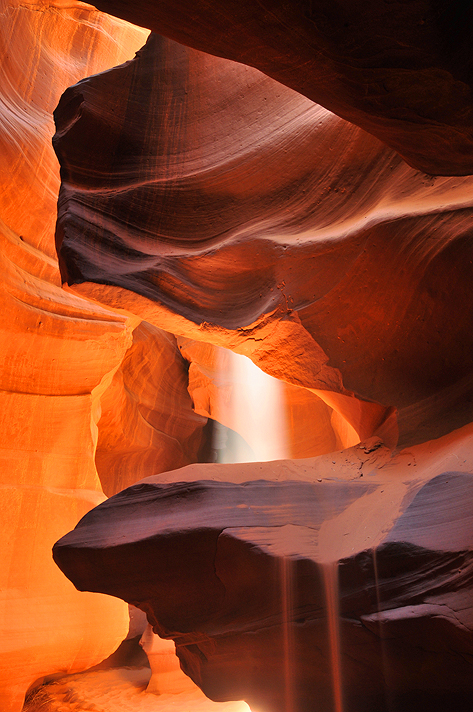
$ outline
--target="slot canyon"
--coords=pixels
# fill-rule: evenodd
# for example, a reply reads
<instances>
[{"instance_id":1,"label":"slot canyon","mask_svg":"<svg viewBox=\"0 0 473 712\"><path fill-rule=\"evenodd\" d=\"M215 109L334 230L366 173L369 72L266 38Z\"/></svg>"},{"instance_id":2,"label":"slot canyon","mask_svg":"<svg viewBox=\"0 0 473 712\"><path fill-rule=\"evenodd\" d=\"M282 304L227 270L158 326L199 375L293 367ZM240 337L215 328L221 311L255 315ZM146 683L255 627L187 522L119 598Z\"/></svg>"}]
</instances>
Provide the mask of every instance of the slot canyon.
<instances>
[{"instance_id":1,"label":"slot canyon","mask_svg":"<svg viewBox=\"0 0 473 712\"><path fill-rule=\"evenodd\" d=\"M98 0L93 6L72 0L0 0L1 324L1 563L0 712L435 712L472 712L473 697L473 5L455 0Z\"/></svg>"}]
</instances>

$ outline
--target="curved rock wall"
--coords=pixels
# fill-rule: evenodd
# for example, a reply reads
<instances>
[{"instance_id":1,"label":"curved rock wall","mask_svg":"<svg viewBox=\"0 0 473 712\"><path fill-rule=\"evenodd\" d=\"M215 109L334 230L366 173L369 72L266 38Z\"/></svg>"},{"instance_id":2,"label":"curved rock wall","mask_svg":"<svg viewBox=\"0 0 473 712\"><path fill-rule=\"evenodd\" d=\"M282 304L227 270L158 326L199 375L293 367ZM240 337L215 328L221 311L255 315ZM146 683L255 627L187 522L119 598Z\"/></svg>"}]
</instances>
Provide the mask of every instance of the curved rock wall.
<instances>
[{"instance_id":1,"label":"curved rock wall","mask_svg":"<svg viewBox=\"0 0 473 712\"><path fill-rule=\"evenodd\" d=\"M0 414L2 523L0 528L1 578L0 708L6 712L19 712L29 685L46 675L84 669L108 656L127 633L128 615L122 601L93 594L81 595L59 571L51 559L51 547L58 536L104 498L94 463L101 395L131 343L132 329L140 320L121 316L62 290L54 247L54 228L59 177L51 140L53 131L52 112L65 85L131 57L147 35L141 30L105 16L82 3L33 3L1 2L0 51L2 70L2 91L0 115L0 146L1 334Z\"/></svg>"},{"instance_id":2,"label":"curved rock wall","mask_svg":"<svg viewBox=\"0 0 473 712\"><path fill-rule=\"evenodd\" d=\"M271 18L266 5L228 4L170 4L112 3L114 11L197 47L191 50L154 34L131 62L80 81L129 59L145 41L147 32L106 16L85 5L60 1L25 4L3 1L0 48L4 77L0 115L2 367L0 379L2 462L2 644L0 648L0 703L6 712L19 712L27 687L45 675L83 669L107 656L126 633L126 610L118 600L77 592L51 562L50 546L93 506L141 477L211 458L208 416L236 428L221 412L212 357L219 346L248 355L265 370L285 382L293 457L324 454L378 434L389 447L423 444L392 457L376 438L358 449L311 461L311 477L361 478L381 464L396 479L408 483L421 460L425 481L448 470L471 472L472 369L471 230L473 179L427 175L405 164L392 147L418 168L447 175L472 172L467 15L440 2L404 3L393 23L388 10L365 2L356 18L344 2L330 8L322 3L273 3ZM50 141L53 131L51 114L66 86L76 83L58 103L56 144L63 171L57 234L62 276L55 261L54 228L59 177ZM313 98L369 131L370 135L311 102ZM265 71L204 54L200 49L238 59ZM286 477L288 464L267 470L269 478ZM248 471L223 470L221 478L248 476ZM365 624L373 630L385 623L368 614ZM361 23L365 40L353 40Z\"/></svg>"},{"instance_id":3,"label":"curved rock wall","mask_svg":"<svg viewBox=\"0 0 473 712\"><path fill-rule=\"evenodd\" d=\"M269 374L312 390L349 422L361 440L378 432L391 445L418 442L441 435L471 420L472 372L471 231L473 178L433 178L412 169L377 140L251 68L186 48L152 34L134 61L80 83L65 92L56 111L55 145L61 164L62 185L59 199L57 239L63 277L77 292L138 314L156 326L192 339L210 342L246 354ZM398 412L397 431L389 417L394 407Z\"/></svg>"},{"instance_id":4,"label":"curved rock wall","mask_svg":"<svg viewBox=\"0 0 473 712\"><path fill-rule=\"evenodd\" d=\"M256 4L250 0L168 0L157 3L146 0L96 0L96 6L194 48L253 66L374 135L396 150L413 166L430 174L463 175L473 172L473 149L472 61L471 50L473 10L469 4L447 0L412 0L408 2L361 0L355 4L350 0L261 0Z\"/></svg>"},{"instance_id":5,"label":"curved rock wall","mask_svg":"<svg viewBox=\"0 0 473 712\"><path fill-rule=\"evenodd\" d=\"M258 383L254 384L242 381L251 377L247 369L235 369L234 353L211 344L178 337L177 342L182 354L190 362L188 387L196 412L209 417L239 433L254 451L258 451L258 438L264 436L268 442L268 448L280 452L280 458L301 458L315 456L349 447L359 441L357 433L344 418L331 408L315 393L282 381L277 383L279 390L279 402L260 403L258 399ZM259 426L262 417L268 420L267 430ZM279 408L279 414L273 414L268 410L274 407ZM284 441L279 450L278 437ZM279 415L280 421L279 427L275 421ZM280 432L271 432L275 426ZM266 401L272 401L268 393ZM253 389L257 393L252 397ZM264 392L259 398L265 398Z\"/></svg>"},{"instance_id":6,"label":"curved rock wall","mask_svg":"<svg viewBox=\"0 0 473 712\"><path fill-rule=\"evenodd\" d=\"M0 383L2 462L2 600L0 662L0 705L5 712L19 711L27 688L45 676L87 668L105 658L127 633L126 609L118 600L78 593L52 562L52 543L101 500L143 477L210 458L212 433L205 414L197 415L187 389L189 364L181 355L174 336L127 314L120 314L62 289L54 243L59 171L50 140L54 132L52 113L64 88L72 83L130 58L145 41L147 33L81 4L54 2L25 5L10 3L2 4L1 51L3 77L0 122L2 282L1 286L2 366ZM320 452L320 440L315 437L311 452Z\"/></svg>"},{"instance_id":7,"label":"curved rock wall","mask_svg":"<svg viewBox=\"0 0 473 712\"><path fill-rule=\"evenodd\" d=\"M244 699L253 708L281 712L301 712L343 710L354 712L377 712L454 709L469 712L472 698L473 604L471 577L473 564L472 493L472 426L447 437L393 454L378 441L314 459L231 465L196 465L141 481L94 509L54 547L55 560L80 589L112 593L141 606L158 634L174 639L183 669L212 700Z\"/></svg>"},{"instance_id":8,"label":"curved rock wall","mask_svg":"<svg viewBox=\"0 0 473 712\"><path fill-rule=\"evenodd\" d=\"M142 322L133 332L133 341L111 383L101 399L101 417L98 423L98 439L95 461L98 473L104 492L109 496L121 490L146 476L178 468L194 462L207 461L211 455L211 430L208 426L208 414L196 414L188 389L188 376L189 364L181 355L173 335Z\"/></svg>"}]
</instances>

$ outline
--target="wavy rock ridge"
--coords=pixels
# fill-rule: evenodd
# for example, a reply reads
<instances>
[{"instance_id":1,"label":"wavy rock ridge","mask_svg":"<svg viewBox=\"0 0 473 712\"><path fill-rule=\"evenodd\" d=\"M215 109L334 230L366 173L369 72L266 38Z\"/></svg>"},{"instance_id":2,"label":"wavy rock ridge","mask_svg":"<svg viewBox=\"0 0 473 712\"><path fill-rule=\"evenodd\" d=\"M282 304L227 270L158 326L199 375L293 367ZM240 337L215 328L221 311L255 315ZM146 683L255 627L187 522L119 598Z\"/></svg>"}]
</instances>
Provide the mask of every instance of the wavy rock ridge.
<instances>
[{"instance_id":1,"label":"wavy rock ridge","mask_svg":"<svg viewBox=\"0 0 473 712\"><path fill-rule=\"evenodd\" d=\"M408 2L363 0L355 5L349 0L294 0L290 4L280 0L262 0L256 5L250 0L185 0L151 3L147 0L130 3L125 0L97 0L96 6L194 48L256 67L264 73L376 136L397 151L413 166L430 174L464 175L472 173L472 64L471 47L473 10L468 4L446 0L415 0Z\"/></svg>"},{"instance_id":2,"label":"wavy rock ridge","mask_svg":"<svg viewBox=\"0 0 473 712\"><path fill-rule=\"evenodd\" d=\"M212 458L212 419L237 427L220 406L223 385L214 364L222 345L245 354L285 383L292 457L312 457L364 441L364 446L312 459L309 480L360 480L380 469L391 476L393 498L411 487L425 494L419 516L409 503L397 514L410 523L376 551L397 550L427 523L425 567L416 548L413 590L403 573L391 582L387 564L380 564L384 605L374 604L371 534L383 532L384 507L374 506L349 531L359 554L336 551L331 560L344 560L342 615L357 619L379 653L385 629L397 674L365 704L378 704L392 688L401 710L470 705L470 584L460 570L470 557L468 491L471 471L471 233L472 177L438 177L471 173L471 47L468 7L440 0L360 5L355 15L348 3L219 3L205 2L115 3L107 9L170 37L151 36L134 60L118 67L144 43L148 32L101 14L89 6L59 1L27 5L2 2L1 51L4 77L0 115L2 282L2 511L2 643L0 647L0 702L6 712L20 711L27 688L47 675L83 669L105 658L126 634L126 608L117 600L77 592L51 562L51 544L95 504L146 475L162 472L160 483L175 477L164 471ZM51 114L64 88L72 84L58 105L56 148L63 164L57 232L61 274L58 269L53 236L59 183L51 145ZM417 687L410 640L426 634L431 652L423 658L430 686ZM370 605L354 606L351 580L362 572ZM246 469L211 467L213 479L241 481ZM291 479L291 464L266 468L267 479ZM207 464L184 469L186 479L209 479ZM211 681L192 663L201 684L220 687L219 673ZM458 521L463 538L444 548ZM319 689L331 695L327 667ZM437 536L428 527L446 512ZM358 701L358 674L347 687ZM407 593L398 600L392 590L400 583ZM281 549L268 568L281 566ZM265 695L257 684L250 695Z\"/></svg>"},{"instance_id":3,"label":"wavy rock ridge","mask_svg":"<svg viewBox=\"0 0 473 712\"><path fill-rule=\"evenodd\" d=\"M311 389L348 421L362 439L380 433L390 445L404 445L439 436L471 420L472 383L471 300L472 263L470 259L472 178L430 178L412 169L373 138L248 67L211 57L152 34L134 61L70 87L57 107L55 145L62 167L57 236L63 278L79 293L138 314L157 326L192 339L211 342L246 354L267 372L297 386ZM398 410L397 431L388 419L393 407Z\"/></svg>"}]
</instances>

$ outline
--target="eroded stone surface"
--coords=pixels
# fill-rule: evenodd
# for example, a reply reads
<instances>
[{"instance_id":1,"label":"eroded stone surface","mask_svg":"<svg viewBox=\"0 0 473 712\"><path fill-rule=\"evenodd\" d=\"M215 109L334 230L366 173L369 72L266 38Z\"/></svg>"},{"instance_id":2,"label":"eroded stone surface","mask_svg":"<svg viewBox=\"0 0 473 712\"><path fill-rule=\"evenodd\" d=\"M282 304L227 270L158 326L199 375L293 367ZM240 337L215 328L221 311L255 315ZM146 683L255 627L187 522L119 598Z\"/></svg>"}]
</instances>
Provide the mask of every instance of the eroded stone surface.
<instances>
[{"instance_id":1,"label":"eroded stone surface","mask_svg":"<svg viewBox=\"0 0 473 712\"><path fill-rule=\"evenodd\" d=\"M351 424L361 440L380 432L390 445L396 444L397 429L385 427L392 406L397 409L400 443L422 442L471 421L472 376L471 285L473 276L470 249L472 178L431 178L412 169L377 140L251 68L216 58L153 35L134 61L69 88L58 106L55 144L62 167L57 238L63 277L77 292L137 314L157 326L192 339L213 343L246 354L267 372L290 383L311 389Z\"/></svg>"},{"instance_id":2,"label":"eroded stone surface","mask_svg":"<svg viewBox=\"0 0 473 712\"><path fill-rule=\"evenodd\" d=\"M4 513L0 695L2 710L19 712L26 687L45 674L87 667L110 653L127 630L123 605L94 594L78 594L50 561L51 544L103 497L93 460L96 444L99 475L110 492L144 475L199 458L205 409L194 415L185 386L186 365L176 353L173 333L239 350L307 396L321 399L322 427L316 438L301 426L295 454L321 452L377 433L387 442L421 443L471 421L471 179L437 178L414 171L375 139L254 70L153 38L132 64L79 85L61 103L65 163L59 238L64 230L63 273L71 281L96 280L72 286L101 305L62 290L53 237L59 180L50 142L53 110L65 86L130 58L147 34L83 5L59 2L2 5L1 43L3 82L1 111L2 311L1 425ZM471 444L462 431L392 458L379 441L303 464L297 478L366 478L379 466L399 480L392 489L416 487L421 462L426 476L422 505L412 504L397 521L397 538L378 546L383 581L378 609L361 605L350 583L360 575L372 601L373 556L367 553L386 523L380 488L356 500L358 519L341 513L336 527L349 655L352 660L379 638L374 670L388 650L393 667L371 681L375 703L391 705L395 690L400 711L462 709L470 675L470 589L461 555L455 574L449 549L464 545L470 515L462 479L432 480L446 471L472 471ZM469 25L459 6L394 3L403 45L385 49L391 26L375 41L387 51L368 57L353 44L344 70L334 80L331 63L354 29L349 26L322 43L329 52L317 58L329 90L326 105L383 139L419 168L448 173L470 171L469 44L464 44ZM280 74L282 53L268 50L267 40L288 11L296 21L283 34L293 47L299 4L274 5L274 23L253 4L251 22L242 24L245 2L232 9L233 19L217 18L236 33L216 32L211 7L176 5L163 2L151 10L173 21L155 28L175 37L175 25L218 55L218 43L310 97L322 102L321 85L309 62ZM221 648L211 675L201 672L187 644L186 662L214 695L233 647ZM391 576L391 564L411 529L419 536L403 552L410 580L423 600L395 598L406 581L405 569ZM395 14L379 3L366 23L365 5L357 15L370 54L376 21ZM193 352L191 393L211 394L215 380L199 381L203 360ZM426 507L442 535L441 553L429 549L432 531L419 529ZM329 104L346 96L348 70L355 94L364 85L362 106ZM270 471L279 480L295 476L295 466L287 462ZM423 664L431 690L417 687L414 673ZM317 96L294 82L300 70L307 82L317 81ZM326 552L333 545L335 529L321 528ZM229 539L245 549L245 534L239 526ZM414 648L411 641L428 637L430 654ZM83 117L74 125L79 94L84 90ZM320 689L331 690L326 660ZM355 700L360 670L347 683ZM311 4L306 31L323 4ZM234 684L247 685L246 660ZM333 4L319 27L332 28ZM183 477L201 480L202 470L189 468ZM348 69L358 51L366 66ZM132 332L144 316L155 325ZM238 474L215 467L223 481ZM260 637L254 656L269 647ZM432 576L443 585L431 596ZM448 676L458 698L443 687ZM336 21L350 10L340 4ZM296 646L306 646L302 630ZM352 626L352 613L363 627Z\"/></svg>"},{"instance_id":3,"label":"eroded stone surface","mask_svg":"<svg viewBox=\"0 0 473 712\"><path fill-rule=\"evenodd\" d=\"M392 458L384 448L371 445L346 451L345 470L339 456L330 461L335 477L328 476L329 459L224 466L198 465L137 483L89 513L54 549L54 558L79 589L105 591L130 601L144 609L156 632L174 639L183 668L212 700L244 699L257 709L286 710L288 693L295 710L333 710L338 686L347 711L415 710L419 704L439 711L448 699L465 712L473 699L470 662L473 651L473 599L471 587L473 529L470 503L473 485L469 457L463 459L464 472L442 471L442 455L450 446L448 440L437 442L435 457L421 446ZM463 460L454 445L451 460Z\"/></svg>"},{"instance_id":4,"label":"eroded stone surface","mask_svg":"<svg viewBox=\"0 0 473 712\"><path fill-rule=\"evenodd\" d=\"M189 363L180 355L175 336L142 322L133 332L133 340L110 384L100 400L101 417L98 423L98 438L95 462L103 490L108 497L144 477L184 466L191 463L208 461L212 455L212 429L207 417L194 411L192 401L188 391L188 377Z\"/></svg>"},{"instance_id":5,"label":"eroded stone surface","mask_svg":"<svg viewBox=\"0 0 473 712\"><path fill-rule=\"evenodd\" d=\"M0 50L2 70L0 113L0 211L1 270L0 301L1 357L0 390L1 507L0 626L0 707L3 712L19 712L27 689L44 676L83 670L107 657L127 634L128 614L120 601L99 595L79 594L53 563L50 550L55 540L104 497L94 461L103 396L133 344L133 330L141 319L122 315L62 290L54 243L59 172L50 140L54 132L52 113L66 85L130 58L146 39L147 32L105 15L82 3L33 3L1 2ZM183 428L170 428L175 438L191 439L192 428L204 423L191 412L186 384L174 379L175 399L167 405L172 414L180 397L187 405L177 417ZM171 465L164 448L159 453L166 469ZM149 353L154 351L155 369L160 368L157 350L149 343ZM122 420L117 408L114 424L128 422L132 414ZM107 453L111 452L109 427L107 434ZM160 423L164 440L167 423ZM181 464L194 460L192 453Z\"/></svg>"},{"instance_id":6,"label":"eroded stone surface","mask_svg":"<svg viewBox=\"0 0 473 712\"><path fill-rule=\"evenodd\" d=\"M126 634L128 615L121 602L96 595L81 596L53 564L50 551L53 541L79 517L104 499L94 464L97 408L109 374L118 366L130 343L132 328L140 319L124 317L62 290L54 247L54 230L59 177L51 140L53 129L52 112L65 85L124 60L144 41L146 33L79 3L34 3L1 2L0 50L2 77L0 112L0 225L1 259L0 312L1 350L0 399L1 498L2 502L0 586L0 708L6 712L21 711L27 688L45 675L81 670L108 656Z\"/></svg>"},{"instance_id":7,"label":"eroded stone surface","mask_svg":"<svg viewBox=\"0 0 473 712\"><path fill-rule=\"evenodd\" d=\"M184 0L159 2L118 0L96 0L97 7L197 49L251 65L373 134L398 151L412 166L431 174L464 174L472 172L473 108L471 101L472 73L471 40L472 10L469 4L445 0L416 0L408 2L379 2L367 0L353 4L352 0L283 1L263 0L256 5L250 0Z\"/></svg>"}]
</instances>

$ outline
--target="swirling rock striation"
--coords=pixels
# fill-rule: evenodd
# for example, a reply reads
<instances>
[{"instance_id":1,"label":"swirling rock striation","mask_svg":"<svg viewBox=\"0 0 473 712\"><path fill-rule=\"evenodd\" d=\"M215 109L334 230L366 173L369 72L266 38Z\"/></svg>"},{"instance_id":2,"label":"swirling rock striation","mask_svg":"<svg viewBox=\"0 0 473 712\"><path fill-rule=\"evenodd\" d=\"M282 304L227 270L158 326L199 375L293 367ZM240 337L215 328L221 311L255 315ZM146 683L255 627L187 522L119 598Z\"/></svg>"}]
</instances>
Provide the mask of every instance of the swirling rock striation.
<instances>
[{"instance_id":1,"label":"swirling rock striation","mask_svg":"<svg viewBox=\"0 0 473 712\"><path fill-rule=\"evenodd\" d=\"M313 390L348 421L362 440L380 430L393 407L397 409L401 444L437 437L472 420L471 250L472 179L432 178L413 170L373 138L251 68L216 58L153 35L132 62L81 82L65 92L56 111L55 145L61 164L62 183L59 200L57 240L63 279L79 293L138 314L162 329L245 353L266 371L287 382ZM389 442L395 445L396 433L389 433Z\"/></svg>"},{"instance_id":2,"label":"swirling rock striation","mask_svg":"<svg viewBox=\"0 0 473 712\"><path fill-rule=\"evenodd\" d=\"M2 367L1 378L2 512L0 705L4 711L19 712L27 687L45 675L85 668L109 653L126 631L126 608L117 600L78 593L51 562L51 543L109 492L149 473L201 458L207 412L194 414L186 388L187 369L171 332L242 351L311 400L322 398L323 433L309 444L322 452L344 444L332 419L349 419L351 443L376 431L388 441L396 429L391 405L397 408L401 443L428 440L471 420L471 179L437 179L414 171L377 140L310 102L327 90L326 105L370 130L423 169L461 174L471 167L470 124L468 18L458 4L396 3L365 7L353 20L363 25L364 47L351 46L347 63L332 62L354 28L353 23L328 40L334 9L310 3L294 63L282 77L276 34L287 11L295 21L283 33L293 46L301 5L272 3L273 21L254 4L242 38L240 18L247 6L219 5L225 32L204 31L206 8L173 3L174 24L199 36L208 50L212 40L248 63L269 62L261 68L310 97L304 98L255 70L153 37L132 63L76 85L60 103L58 139L64 162L58 233L63 274L78 293L103 301L103 306L61 289L53 236L59 180L51 145L51 112L65 86L131 57L148 34L80 3L56 1L36 3L1 2L0 50L4 75L0 113ZM460 693L441 705L460 707L467 687L469 579L455 576L448 548L446 560L431 557L417 589L429 589L437 561L449 574L432 600L390 610L365 608L365 629L395 631L400 660L430 615L431 658L422 657L431 680L441 658L446 672L436 682L434 702L441 704L447 674ZM368 477L376 453L388 454L377 443L312 463L309 476ZM441 452L433 441L423 448L431 478L449 469L471 471L471 446L456 432ZM299 63L306 30L324 35L317 71ZM400 666L392 687L402 701L402 684L413 699L415 665ZM415 481L419 449L403 453L405 471L397 473L402 484ZM376 498L362 531L381 532L385 510ZM369 541L357 532L357 572L370 570ZM294 83L296 75L317 83L316 96ZM382 559L379 563L388 602L394 594ZM453 650L462 652L464 662L445 653L438 626ZM430 511L451 511L434 496L427 499ZM469 491L452 485L454 498L465 505ZM292 466L286 462L270 471L284 480ZM161 2L145 12L167 15L169 4ZM190 469L183 476L201 480L202 471ZM386 37L402 38L391 49L386 51ZM191 366L197 388L201 360ZM305 434L295 454L308 453ZM322 689L330 690L326 666ZM390 33L396 15L400 34ZM348 10L338 5L336 22ZM372 592L372 572L363 579ZM416 573L423 560L416 548ZM469 513L460 513L467 532ZM274 38L274 52L262 38ZM139 325L141 314L154 323ZM376 32L381 17L385 34Z\"/></svg>"},{"instance_id":3,"label":"swirling rock striation","mask_svg":"<svg viewBox=\"0 0 473 712\"><path fill-rule=\"evenodd\" d=\"M408 2L364 0L355 4L350 0L261 0L256 4L250 0L182 0L170 2L96 0L97 7L194 48L253 66L374 135L399 152L411 165L430 174L465 175L473 172L473 117L472 90L473 68L471 50L473 10L468 3L446 0L412 0Z\"/></svg>"},{"instance_id":4,"label":"swirling rock striation","mask_svg":"<svg viewBox=\"0 0 473 712\"><path fill-rule=\"evenodd\" d=\"M80 595L53 564L50 551L55 539L87 511L104 499L94 463L99 402L109 376L119 365L131 341L131 331L140 319L123 316L62 290L53 240L59 179L51 138L53 131L52 111L66 85L125 60L146 39L146 32L114 18L110 18L79 2L21 2L0 0L0 58L2 78L0 90L0 236L1 251L0 318L1 344L0 394L1 509L0 540L0 705L2 712L20 712L27 689L45 676L80 670L97 663L112 652L126 634L129 619L123 603L95 595Z\"/></svg>"},{"instance_id":5,"label":"swirling rock striation","mask_svg":"<svg viewBox=\"0 0 473 712\"><path fill-rule=\"evenodd\" d=\"M174 638L183 669L214 700L245 699L253 708L281 712L289 707L296 712L343 710L351 712L381 712L389 710L445 709L445 703L467 712L473 699L472 667L473 643L473 526L470 502L473 491L473 475L466 472L448 472L404 485L381 470L364 479L302 481L302 467L296 468L297 480L240 482L246 474L277 475L282 464L274 463L239 469L240 483L208 481L178 482L162 484L152 477L123 491L89 513L54 548L54 559L79 589L106 592L141 606L159 634ZM213 474L212 466L200 466L200 475ZM374 524L376 509L383 511ZM303 463L310 473L310 460Z\"/></svg>"},{"instance_id":6,"label":"swirling rock striation","mask_svg":"<svg viewBox=\"0 0 473 712\"><path fill-rule=\"evenodd\" d=\"M119 435L133 419L133 407L125 414L117 406L113 419L106 409L117 390L111 387L123 372L140 335L132 336L135 327L146 333L138 317L120 314L62 289L54 242L59 174L51 140L54 130L52 113L65 86L126 60L143 44L148 33L116 18L108 17L86 4L60 1L23 3L0 0L0 60L2 73L0 111L0 264L1 268L0 301L1 360L0 379L0 492L2 516L0 527L0 709L4 712L20 712L28 689L46 676L84 670L107 657L127 634L128 610L120 601L93 594L79 594L53 563L50 550L55 540L76 523L77 519L105 498L102 491L119 483L118 467L97 473L95 458L98 441L112 462L123 461L128 453ZM179 375L169 390L156 377L154 402L145 402L161 432L160 448L154 450L152 470L140 469L137 477L171 467L170 452L186 451L179 464L192 463L201 444L206 420L192 413L185 375L187 369L174 343ZM148 372L165 371L156 340L148 339ZM151 428L143 427L134 449L148 445ZM145 401L137 373L134 396Z\"/></svg>"}]
</instances>

